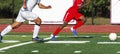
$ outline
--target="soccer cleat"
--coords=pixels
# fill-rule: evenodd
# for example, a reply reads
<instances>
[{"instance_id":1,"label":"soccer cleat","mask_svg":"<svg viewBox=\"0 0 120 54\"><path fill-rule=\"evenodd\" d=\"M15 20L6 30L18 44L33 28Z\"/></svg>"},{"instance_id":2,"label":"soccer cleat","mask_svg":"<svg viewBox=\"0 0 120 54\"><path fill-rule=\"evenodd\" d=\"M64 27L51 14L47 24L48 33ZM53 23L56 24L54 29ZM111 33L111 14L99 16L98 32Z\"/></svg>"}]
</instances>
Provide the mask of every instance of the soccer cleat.
<instances>
[{"instance_id":1,"label":"soccer cleat","mask_svg":"<svg viewBox=\"0 0 120 54\"><path fill-rule=\"evenodd\" d=\"M51 35L51 39L54 41L56 38L52 33Z\"/></svg>"},{"instance_id":2,"label":"soccer cleat","mask_svg":"<svg viewBox=\"0 0 120 54\"><path fill-rule=\"evenodd\" d=\"M43 38L35 37L37 38L32 38L32 42L33 41L43 42L44 41Z\"/></svg>"},{"instance_id":3,"label":"soccer cleat","mask_svg":"<svg viewBox=\"0 0 120 54\"><path fill-rule=\"evenodd\" d=\"M0 33L0 43L2 41L2 37Z\"/></svg>"},{"instance_id":4,"label":"soccer cleat","mask_svg":"<svg viewBox=\"0 0 120 54\"><path fill-rule=\"evenodd\" d=\"M77 36L77 33L75 29L74 30L72 26L71 31L73 32L74 36Z\"/></svg>"}]
</instances>

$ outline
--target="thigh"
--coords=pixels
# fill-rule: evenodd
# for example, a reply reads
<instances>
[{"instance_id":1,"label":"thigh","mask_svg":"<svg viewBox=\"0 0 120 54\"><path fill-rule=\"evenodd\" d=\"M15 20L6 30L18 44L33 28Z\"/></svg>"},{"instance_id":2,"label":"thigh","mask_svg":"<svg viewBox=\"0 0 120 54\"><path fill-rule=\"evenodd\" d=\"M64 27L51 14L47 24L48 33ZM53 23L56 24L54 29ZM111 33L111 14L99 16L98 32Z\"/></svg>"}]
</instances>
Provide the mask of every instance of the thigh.
<instances>
[{"instance_id":1,"label":"thigh","mask_svg":"<svg viewBox=\"0 0 120 54\"><path fill-rule=\"evenodd\" d=\"M38 17L35 13L28 11L23 11L25 12L21 12L21 14L24 19L32 21L33 20L37 19Z\"/></svg>"},{"instance_id":2,"label":"thigh","mask_svg":"<svg viewBox=\"0 0 120 54\"><path fill-rule=\"evenodd\" d=\"M64 22L68 22L72 20L73 16L71 11L67 11L65 15L64 16L63 22L64 20Z\"/></svg>"},{"instance_id":3,"label":"thigh","mask_svg":"<svg viewBox=\"0 0 120 54\"><path fill-rule=\"evenodd\" d=\"M22 17L21 12L20 10L19 13L15 21L18 22L24 22L26 20Z\"/></svg>"}]
</instances>

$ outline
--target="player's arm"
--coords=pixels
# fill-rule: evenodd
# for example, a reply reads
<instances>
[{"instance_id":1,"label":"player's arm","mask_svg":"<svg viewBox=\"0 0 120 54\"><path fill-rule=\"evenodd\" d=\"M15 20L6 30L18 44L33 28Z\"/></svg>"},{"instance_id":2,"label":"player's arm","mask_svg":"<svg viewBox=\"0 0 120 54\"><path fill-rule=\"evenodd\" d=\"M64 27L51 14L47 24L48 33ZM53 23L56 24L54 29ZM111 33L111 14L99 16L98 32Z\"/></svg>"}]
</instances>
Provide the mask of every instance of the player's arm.
<instances>
[{"instance_id":1,"label":"player's arm","mask_svg":"<svg viewBox=\"0 0 120 54\"><path fill-rule=\"evenodd\" d=\"M80 9L89 4L90 4L91 0L85 0L87 1L82 4L84 5L79 6Z\"/></svg>"},{"instance_id":2,"label":"player's arm","mask_svg":"<svg viewBox=\"0 0 120 54\"><path fill-rule=\"evenodd\" d=\"M27 0L23 0L23 8L26 9L27 8L26 1Z\"/></svg>"},{"instance_id":3,"label":"player's arm","mask_svg":"<svg viewBox=\"0 0 120 54\"><path fill-rule=\"evenodd\" d=\"M44 9L50 9L52 7L50 5L46 6L41 3L39 3L38 6L39 8Z\"/></svg>"}]
</instances>

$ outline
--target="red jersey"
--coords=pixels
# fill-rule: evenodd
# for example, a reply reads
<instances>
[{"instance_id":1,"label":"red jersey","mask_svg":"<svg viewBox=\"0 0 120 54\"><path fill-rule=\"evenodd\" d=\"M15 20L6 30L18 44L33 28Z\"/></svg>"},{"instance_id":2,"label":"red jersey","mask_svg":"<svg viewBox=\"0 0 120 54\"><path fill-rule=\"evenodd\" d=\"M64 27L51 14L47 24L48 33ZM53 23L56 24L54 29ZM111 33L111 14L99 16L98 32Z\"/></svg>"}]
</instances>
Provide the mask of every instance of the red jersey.
<instances>
[{"instance_id":1,"label":"red jersey","mask_svg":"<svg viewBox=\"0 0 120 54\"><path fill-rule=\"evenodd\" d=\"M73 4L72 8L78 9L78 7L82 5L84 1L85 0L73 0Z\"/></svg>"},{"instance_id":2,"label":"red jersey","mask_svg":"<svg viewBox=\"0 0 120 54\"><path fill-rule=\"evenodd\" d=\"M69 22L70 20L75 19L77 21L79 21L79 17L83 16L83 14L78 12L79 5L80 7L83 3L83 0L73 0L73 6L68 9L64 17L63 21Z\"/></svg>"}]
</instances>

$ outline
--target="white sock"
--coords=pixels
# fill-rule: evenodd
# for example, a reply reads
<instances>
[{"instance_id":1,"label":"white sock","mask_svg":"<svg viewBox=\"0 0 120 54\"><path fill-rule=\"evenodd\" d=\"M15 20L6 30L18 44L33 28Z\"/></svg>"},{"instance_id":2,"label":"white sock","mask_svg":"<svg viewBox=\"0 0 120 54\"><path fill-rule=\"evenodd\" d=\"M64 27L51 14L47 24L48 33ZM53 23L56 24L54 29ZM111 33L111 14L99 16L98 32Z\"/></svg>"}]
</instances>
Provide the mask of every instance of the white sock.
<instances>
[{"instance_id":1,"label":"white sock","mask_svg":"<svg viewBox=\"0 0 120 54\"><path fill-rule=\"evenodd\" d=\"M2 37L3 36L12 30L12 29L11 25L8 25L1 33Z\"/></svg>"},{"instance_id":2,"label":"white sock","mask_svg":"<svg viewBox=\"0 0 120 54\"><path fill-rule=\"evenodd\" d=\"M34 38L36 38L37 37L39 32L40 26L36 25L34 25L33 37Z\"/></svg>"}]
</instances>

